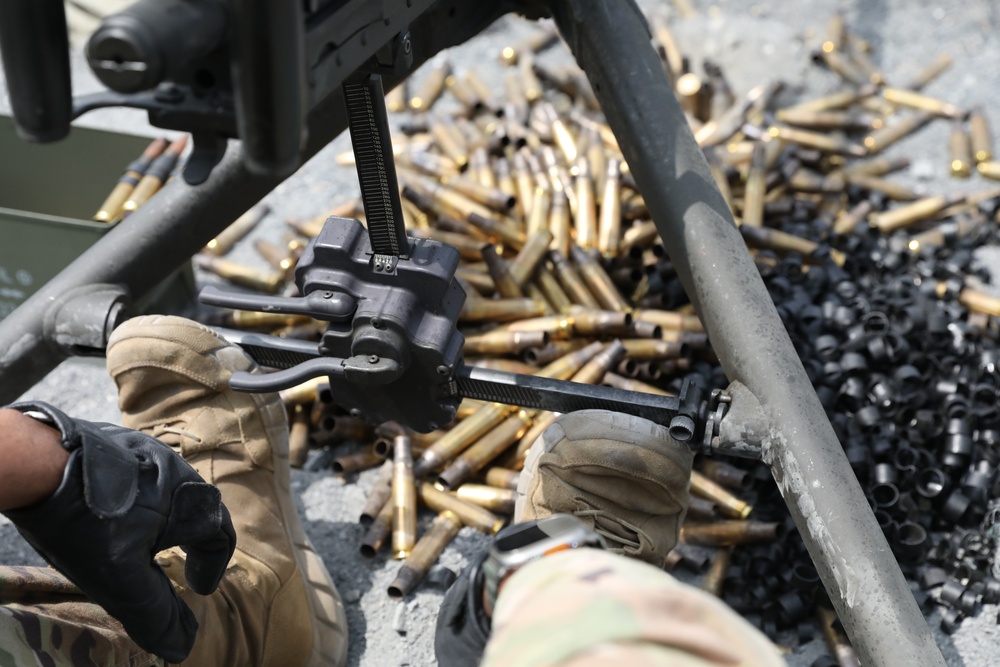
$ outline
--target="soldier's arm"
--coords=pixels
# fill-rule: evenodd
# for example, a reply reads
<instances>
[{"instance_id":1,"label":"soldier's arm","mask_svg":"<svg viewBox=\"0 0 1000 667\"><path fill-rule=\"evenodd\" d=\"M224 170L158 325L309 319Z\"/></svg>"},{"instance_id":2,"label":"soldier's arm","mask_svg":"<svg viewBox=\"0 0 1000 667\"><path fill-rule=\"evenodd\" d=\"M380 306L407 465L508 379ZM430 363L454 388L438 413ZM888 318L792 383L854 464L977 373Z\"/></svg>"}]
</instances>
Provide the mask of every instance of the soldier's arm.
<instances>
[{"instance_id":1,"label":"soldier's arm","mask_svg":"<svg viewBox=\"0 0 1000 667\"><path fill-rule=\"evenodd\" d=\"M36 504L51 496L58 487L62 479L69 454L60 444L60 435L58 431L16 410L0 408L0 512Z\"/></svg>"}]
</instances>

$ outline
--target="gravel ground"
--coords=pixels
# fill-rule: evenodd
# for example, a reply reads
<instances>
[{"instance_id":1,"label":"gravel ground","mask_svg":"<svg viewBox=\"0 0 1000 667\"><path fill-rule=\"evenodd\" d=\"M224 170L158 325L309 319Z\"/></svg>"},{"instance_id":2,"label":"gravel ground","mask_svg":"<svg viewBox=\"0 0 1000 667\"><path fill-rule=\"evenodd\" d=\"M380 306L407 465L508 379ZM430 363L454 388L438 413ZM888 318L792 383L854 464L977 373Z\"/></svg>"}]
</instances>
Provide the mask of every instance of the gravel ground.
<instances>
[{"instance_id":1,"label":"gravel ground","mask_svg":"<svg viewBox=\"0 0 1000 667\"><path fill-rule=\"evenodd\" d=\"M1000 42L997 33L999 9L990 1L868 0L784 3L773 0L751 3L732 1L671 3L640 1L647 11L671 17L680 46L698 71L704 56L720 62L738 96L765 79L776 77L785 80L787 99L830 91L838 84L836 77L809 65L808 54L833 10L843 10L852 29L875 46L874 59L891 81L904 80L942 51L953 55L954 67L926 90L962 106L983 105L996 133L1000 131ZM356 519L373 474L342 478L326 473L295 472L293 483L311 538L326 561L347 604L351 637L350 666L433 665L433 625L442 592L426 585L404 602L390 601L385 591L399 564L382 556L371 561L362 559L356 550L362 534ZM274 211L231 255L235 261L263 265L250 245L253 238L279 239L285 230L284 219L313 217L357 192L354 171L336 166L333 156L350 148L345 134L266 198ZM111 422L120 420L113 386L98 360L69 360L24 396L48 400L76 415ZM911 170L893 178L926 193L981 190L990 186L979 178L958 182L947 177L948 124L939 120L887 152L912 157ZM986 607L977 618L966 620L957 634L948 637L937 630L938 617L929 619L948 664L981 667L997 664L996 607ZM485 79L499 82L498 50L527 30L521 21L506 18L474 41L453 50L449 57L458 71L474 62ZM86 116L79 124L155 135L140 112L112 110ZM40 559L23 543L10 525L0 518L0 563L40 563ZM485 537L465 528L442 558L442 565L458 570L485 542ZM789 654L789 664L806 666L825 651L818 639ZM74 56L74 84L83 93L97 87L76 50ZM566 58L558 49L545 57ZM0 95L0 109L5 108L5 95ZM692 7L691 11L678 11L677 6Z\"/></svg>"}]
</instances>

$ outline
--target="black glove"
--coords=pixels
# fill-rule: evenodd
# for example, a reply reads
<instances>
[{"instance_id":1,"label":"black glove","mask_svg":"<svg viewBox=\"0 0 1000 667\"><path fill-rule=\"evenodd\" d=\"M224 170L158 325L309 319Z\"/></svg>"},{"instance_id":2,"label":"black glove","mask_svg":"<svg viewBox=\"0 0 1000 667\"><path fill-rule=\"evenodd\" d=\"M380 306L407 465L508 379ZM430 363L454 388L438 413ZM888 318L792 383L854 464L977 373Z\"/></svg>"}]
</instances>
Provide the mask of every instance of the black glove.
<instances>
[{"instance_id":1,"label":"black glove","mask_svg":"<svg viewBox=\"0 0 1000 667\"><path fill-rule=\"evenodd\" d=\"M439 667L473 667L481 662L492 624L483 610L482 601L483 590L481 568L486 556L485 552L465 569L445 594L438 616L435 638L435 652Z\"/></svg>"},{"instance_id":2,"label":"black glove","mask_svg":"<svg viewBox=\"0 0 1000 667\"><path fill-rule=\"evenodd\" d=\"M157 552L179 544L187 554L185 573L190 588L203 596L213 592L221 579L236 545L235 531L217 488L205 482L181 457L155 438L119 426L74 419L49 405L37 402L8 406L21 411L37 411L45 414L62 434L61 445L71 453L61 485L51 498L35 506L5 512L28 542L57 569L121 623L130 637L143 649L171 662L181 662L190 653L199 623L153 558Z\"/></svg>"}]
</instances>

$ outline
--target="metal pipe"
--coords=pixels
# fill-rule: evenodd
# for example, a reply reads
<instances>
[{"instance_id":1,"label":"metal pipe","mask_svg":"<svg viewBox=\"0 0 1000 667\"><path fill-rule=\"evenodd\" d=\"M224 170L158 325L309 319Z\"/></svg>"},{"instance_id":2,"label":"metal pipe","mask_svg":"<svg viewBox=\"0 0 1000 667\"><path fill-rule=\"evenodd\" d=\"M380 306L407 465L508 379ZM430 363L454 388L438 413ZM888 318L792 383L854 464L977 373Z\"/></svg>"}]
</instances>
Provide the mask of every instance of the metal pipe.
<instances>
[{"instance_id":1,"label":"metal pipe","mask_svg":"<svg viewBox=\"0 0 1000 667\"><path fill-rule=\"evenodd\" d=\"M702 151L691 134L650 42L650 31L638 7L615 0L550 0L549 4L561 33L588 75L685 288L702 319L728 378L744 383L756 396L772 423L772 436L763 443L763 459L768 463L829 594L863 663L877 665L945 664L858 483L711 174Z\"/></svg>"}]
</instances>

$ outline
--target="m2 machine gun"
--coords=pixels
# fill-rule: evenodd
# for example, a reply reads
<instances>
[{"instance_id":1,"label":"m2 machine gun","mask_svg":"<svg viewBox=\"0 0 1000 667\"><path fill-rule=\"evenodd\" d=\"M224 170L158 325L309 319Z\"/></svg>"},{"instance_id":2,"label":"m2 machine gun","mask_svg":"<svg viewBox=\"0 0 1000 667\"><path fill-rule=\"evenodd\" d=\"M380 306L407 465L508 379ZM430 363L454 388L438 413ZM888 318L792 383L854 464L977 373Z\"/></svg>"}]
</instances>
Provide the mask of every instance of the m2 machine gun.
<instances>
[{"instance_id":1,"label":"m2 machine gun","mask_svg":"<svg viewBox=\"0 0 1000 667\"><path fill-rule=\"evenodd\" d=\"M0 401L12 401L70 355L103 351L110 331L127 315L131 298L139 298L350 125L368 223L367 235L357 221L331 218L295 270L301 298L244 297L208 288L201 300L217 305L310 315L330 322L319 344L302 344L240 333L238 342L262 363L282 370L266 376L234 376L234 387L265 392L325 374L340 402L373 420L395 418L425 431L449 422L462 396L561 411L597 407L638 414L668 426L675 438L703 448L761 457L769 465L853 645L866 665L945 664L831 427L661 68L644 18L633 0L144 0L105 20L88 44L87 60L108 91L73 99L63 0L0 0L0 44L17 130L29 141L54 141L66 135L73 117L104 106L145 108L153 125L193 133L194 149L182 179L175 179L0 323ZM510 11L532 18L552 17L592 85L674 265L732 385L706 401L692 385L670 398L468 368L461 360L462 341L454 326L465 295L453 279L458 254L447 245L404 236L381 94L440 50L465 41Z\"/></svg>"}]
</instances>

